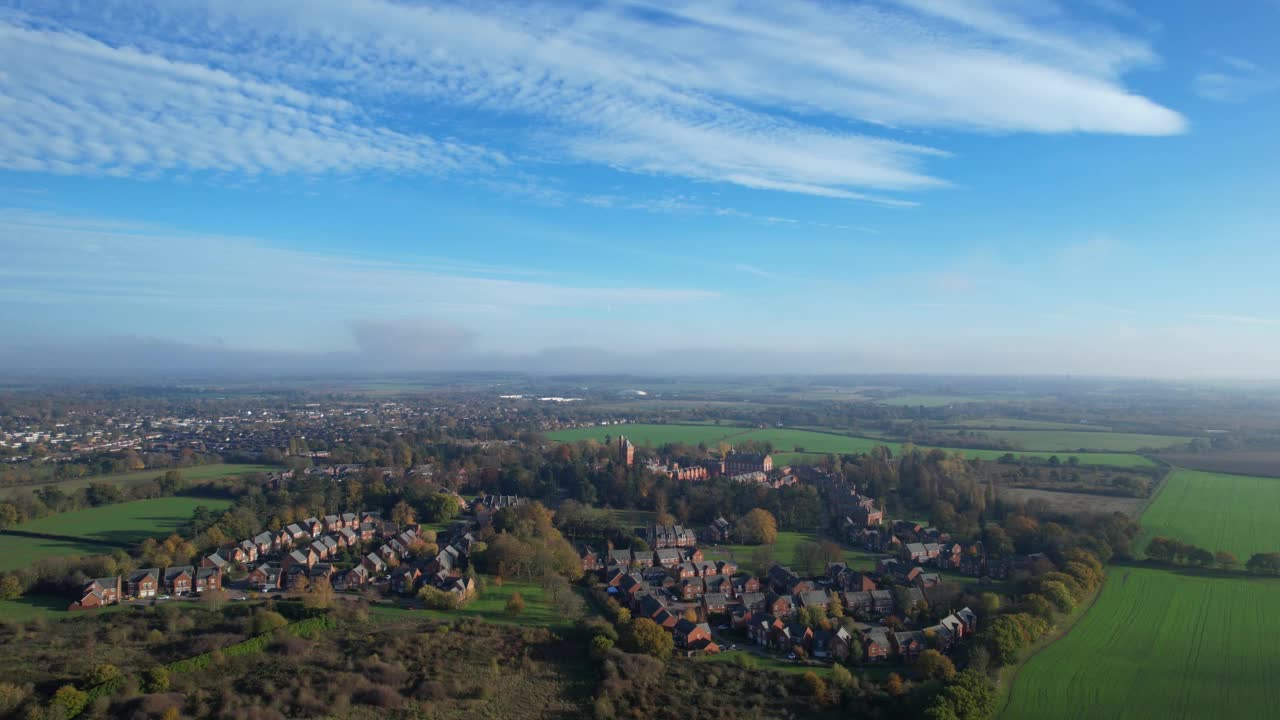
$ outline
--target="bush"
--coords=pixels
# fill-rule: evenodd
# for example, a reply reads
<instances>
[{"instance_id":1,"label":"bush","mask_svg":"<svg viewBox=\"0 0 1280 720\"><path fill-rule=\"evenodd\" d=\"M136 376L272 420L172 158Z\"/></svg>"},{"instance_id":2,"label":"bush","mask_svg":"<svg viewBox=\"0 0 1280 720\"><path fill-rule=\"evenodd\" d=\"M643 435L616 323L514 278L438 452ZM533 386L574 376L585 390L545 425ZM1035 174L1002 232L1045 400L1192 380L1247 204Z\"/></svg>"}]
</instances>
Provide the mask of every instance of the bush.
<instances>
[{"instance_id":1,"label":"bush","mask_svg":"<svg viewBox=\"0 0 1280 720\"><path fill-rule=\"evenodd\" d=\"M505 608L506 614L514 617L522 614L525 610L525 603L522 595L518 592L514 592L507 601Z\"/></svg>"}]
</instances>

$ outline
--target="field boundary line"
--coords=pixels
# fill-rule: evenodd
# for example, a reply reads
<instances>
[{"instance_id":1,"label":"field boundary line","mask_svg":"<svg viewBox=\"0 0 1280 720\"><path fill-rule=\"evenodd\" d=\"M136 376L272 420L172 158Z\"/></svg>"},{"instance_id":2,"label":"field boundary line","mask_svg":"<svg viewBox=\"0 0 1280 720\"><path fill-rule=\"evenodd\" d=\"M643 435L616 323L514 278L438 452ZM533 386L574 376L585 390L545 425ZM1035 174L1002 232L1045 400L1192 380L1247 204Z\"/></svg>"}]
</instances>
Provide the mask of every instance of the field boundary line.
<instances>
[{"instance_id":1,"label":"field boundary line","mask_svg":"<svg viewBox=\"0 0 1280 720\"><path fill-rule=\"evenodd\" d=\"M114 542L88 537L35 532L14 529L0 530L0 535L6 535L29 538L92 544L106 547L127 549L132 547L136 544Z\"/></svg>"},{"instance_id":2,"label":"field boundary line","mask_svg":"<svg viewBox=\"0 0 1280 720\"><path fill-rule=\"evenodd\" d=\"M994 717L999 718L1006 710L1011 702L1017 678L1023 668L1041 653L1068 635L1073 628L1090 612L1108 583L1113 579L1109 572L1106 580L1092 595L1087 604L1070 623L1057 630L1047 638L1043 639L1034 650L1014 667L1008 678L1001 677L1001 687L1008 687L1001 693L1002 700Z\"/></svg>"}]
</instances>

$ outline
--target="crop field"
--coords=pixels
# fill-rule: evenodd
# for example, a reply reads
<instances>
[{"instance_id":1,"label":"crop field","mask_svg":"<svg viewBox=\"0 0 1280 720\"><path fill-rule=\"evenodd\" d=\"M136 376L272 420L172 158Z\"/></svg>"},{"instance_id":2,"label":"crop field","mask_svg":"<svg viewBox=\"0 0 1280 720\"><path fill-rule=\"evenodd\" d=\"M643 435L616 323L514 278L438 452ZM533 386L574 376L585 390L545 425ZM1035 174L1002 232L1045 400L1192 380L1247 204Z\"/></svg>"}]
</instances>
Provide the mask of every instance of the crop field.
<instances>
[{"instance_id":1,"label":"crop field","mask_svg":"<svg viewBox=\"0 0 1280 720\"><path fill-rule=\"evenodd\" d=\"M1112 452L1132 452L1143 448L1162 449L1184 444L1192 439L1187 437L1125 433L1054 430L983 430L991 438L1006 441L1023 450L1064 452L1083 448L1088 450Z\"/></svg>"},{"instance_id":2,"label":"crop field","mask_svg":"<svg viewBox=\"0 0 1280 720\"><path fill-rule=\"evenodd\" d=\"M1140 545L1154 536L1161 535L1175 538L1213 551L1225 550L1233 553L1243 562L1256 552L1280 552L1280 479L1212 473L1180 469L1170 475L1154 501L1142 516L1143 533Z\"/></svg>"},{"instance_id":3,"label":"crop field","mask_svg":"<svg viewBox=\"0 0 1280 720\"><path fill-rule=\"evenodd\" d=\"M1114 567L1098 601L1067 635L1035 656L1019 671L1002 720L1069 718L1148 718L1269 717L1280 704L1280 651L1280 623L1275 622L1275 598L1280 591L1280 580L1239 577L1205 577L1149 568Z\"/></svg>"},{"instance_id":4,"label":"crop field","mask_svg":"<svg viewBox=\"0 0 1280 720\"><path fill-rule=\"evenodd\" d=\"M140 542L146 538L166 535L176 530L189 519L198 506L204 506L212 510L220 510L230 506L230 500L215 498L166 497L96 507L48 516L19 525L15 529L28 532L45 533L102 542L118 542L129 543Z\"/></svg>"},{"instance_id":5,"label":"crop field","mask_svg":"<svg viewBox=\"0 0 1280 720\"><path fill-rule=\"evenodd\" d=\"M1111 432L1111 427L1102 425L1009 418L984 418L960 421L955 425L968 428L1010 429L1017 430L1055 430L1080 431Z\"/></svg>"},{"instance_id":6,"label":"crop field","mask_svg":"<svg viewBox=\"0 0 1280 720\"><path fill-rule=\"evenodd\" d=\"M709 447L722 440L731 444L748 440L769 441L780 454L774 464L789 464L818 461L823 454L862 453L886 443L882 440L804 430L775 428L762 429L722 426L694 425L653 425L635 424L573 429L549 433L552 440L570 442L591 438L603 441L606 435L613 438L623 434L638 445L655 446L670 442L693 444L705 442ZM1156 464L1146 457L1125 453L1073 453L1082 464L1124 467L1148 467ZM948 451L960 451L967 457L996 460L1008 451L942 448ZM1065 462L1067 454L1048 452L1017 452L1019 456L1046 458L1056 454ZM795 451L796 447L803 448L802 455Z\"/></svg>"},{"instance_id":7,"label":"crop field","mask_svg":"<svg viewBox=\"0 0 1280 720\"><path fill-rule=\"evenodd\" d=\"M1280 451L1272 450L1232 450L1224 452L1160 454L1160 458L1176 466L1188 469L1219 473L1231 473L1256 476L1280 477Z\"/></svg>"}]
</instances>

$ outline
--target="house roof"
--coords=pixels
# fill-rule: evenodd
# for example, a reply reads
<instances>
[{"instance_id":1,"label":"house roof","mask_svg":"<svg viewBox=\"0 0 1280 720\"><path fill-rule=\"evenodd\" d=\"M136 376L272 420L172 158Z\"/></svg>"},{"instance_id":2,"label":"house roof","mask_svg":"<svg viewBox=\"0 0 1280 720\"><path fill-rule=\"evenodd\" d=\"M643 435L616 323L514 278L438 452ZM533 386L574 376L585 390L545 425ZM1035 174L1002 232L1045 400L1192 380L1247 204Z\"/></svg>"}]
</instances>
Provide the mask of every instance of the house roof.
<instances>
[{"instance_id":1,"label":"house roof","mask_svg":"<svg viewBox=\"0 0 1280 720\"><path fill-rule=\"evenodd\" d=\"M184 573L194 578L194 566L172 566L167 568L166 568L164 577L166 581L169 581Z\"/></svg>"},{"instance_id":2,"label":"house roof","mask_svg":"<svg viewBox=\"0 0 1280 720\"><path fill-rule=\"evenodd\" d=\"M149 576L158 579L160 574L159 568L145 568L133 571L128 577L128 582L137 582Z\"/></svg>"}]
</instances>

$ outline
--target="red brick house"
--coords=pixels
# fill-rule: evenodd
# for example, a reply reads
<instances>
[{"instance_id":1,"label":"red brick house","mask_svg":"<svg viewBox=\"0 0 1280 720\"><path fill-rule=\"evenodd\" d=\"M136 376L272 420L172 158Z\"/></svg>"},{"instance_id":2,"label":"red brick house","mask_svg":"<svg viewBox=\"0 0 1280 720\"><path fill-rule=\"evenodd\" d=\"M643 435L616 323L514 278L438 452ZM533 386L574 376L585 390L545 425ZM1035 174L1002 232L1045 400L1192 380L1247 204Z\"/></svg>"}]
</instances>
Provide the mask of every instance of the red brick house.
<instances>
[{"instance_id":1,"label":"red brick house","mask_svg":"<svg viewBox=\"0 0 1280 720\"><path fill-rule=\"evenodd\" d=\"M864 656L867 661L884 661L889 658L893 650L888 630L882 627L876 627L868 631L863 638L863 648Z\"/></svg>"},{"instance_id":2,"label":"red brick house","mask_svg":"<svg viewBox=\"0 0 1280 720\"><path fill-rule=\"evenodd\" d=\"M901 660L909 662L917 658L927 647L926 639L923 632L919 631L894 632L890 637L894 651Z\"/></svg>"},{"instance_id":3,"label":"red brick house","mask_svg":"<svg viewBox=\"0 0 1280 720\"><path fill-rule=\"evenodd\" d=\"M166 569L163 584L165 590L170 594L176 596L187 594L193 592L196 572L194 566L174 566Z\"/></svg>"},{"instance_id":4,"label":"red brick house","mask_svg":"<svg viewBox=\"0 0 1280 720\"><path fill-rule=\"evenodd\" d=\"M217 591L221 589L221 579L222 573L220 569L211 567L204 567L197 569L195 577L195 591L198 593L203 593L207 591Z\"/></svg>"},{"instance_id":5,"label":"red brick house","mask_svg":"<svg viewBox=\"0 0 1280 720\"><path fill-rule=\"evenodd\" d=\"M710 626L705 623L693 623L686 619L681 619L675 625L672 631L676 648L689 649L699 640L711 640Z\"/></svg>"},{"instance_id":6,"label":"red brick house","mask_svg":"<svg viewBox=\"0 0 1280 720\"><path fill-rule=\"evenodd\" d=\"M156 568L150 568L136 570L128 576L125 586L126 597L137 599L148 599L156 597L160 588L160 571Z\"/></svg>"},{"instance_id":7,"label":"red brick house","mask_svg":"<svg viewBox=\"0 0 1280 720\"><path fill-rule=\"evenodd\" d=\"M93 579L82 588L80 599L69 606L68 610L79 610L96 608L118 603L121 598L121 576Z\"/></svg>"}]
</instances>

